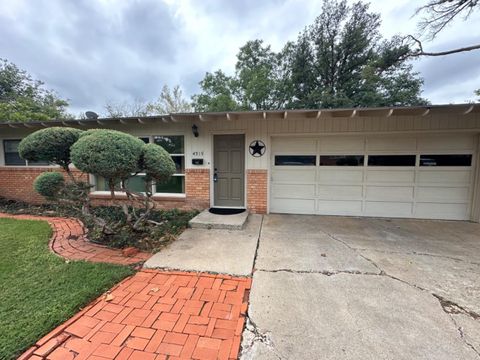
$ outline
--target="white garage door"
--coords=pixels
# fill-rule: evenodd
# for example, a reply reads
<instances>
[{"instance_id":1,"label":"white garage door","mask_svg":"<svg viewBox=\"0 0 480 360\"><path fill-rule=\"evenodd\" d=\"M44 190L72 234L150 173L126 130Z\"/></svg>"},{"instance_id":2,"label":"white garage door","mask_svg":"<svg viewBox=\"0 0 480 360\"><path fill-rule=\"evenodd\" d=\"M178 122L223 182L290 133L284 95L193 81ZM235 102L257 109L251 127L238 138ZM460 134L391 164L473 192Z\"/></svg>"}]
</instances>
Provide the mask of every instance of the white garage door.
<instances>
[{"instance_id":1,"label":"white garage door","mask_svg":"<svg viewBox=\"0 0 480 360\"><path fill-rule=\"evenodd\" d=\"M463 134L415 136L326 136L318 138L300 137L294 138L277 137L272 139L272 161L270 195L270 212L282 213L370 216L467 220L470 216L474 173L474 165L476 142L475 136Z\"/></svg>"}]
</instances>

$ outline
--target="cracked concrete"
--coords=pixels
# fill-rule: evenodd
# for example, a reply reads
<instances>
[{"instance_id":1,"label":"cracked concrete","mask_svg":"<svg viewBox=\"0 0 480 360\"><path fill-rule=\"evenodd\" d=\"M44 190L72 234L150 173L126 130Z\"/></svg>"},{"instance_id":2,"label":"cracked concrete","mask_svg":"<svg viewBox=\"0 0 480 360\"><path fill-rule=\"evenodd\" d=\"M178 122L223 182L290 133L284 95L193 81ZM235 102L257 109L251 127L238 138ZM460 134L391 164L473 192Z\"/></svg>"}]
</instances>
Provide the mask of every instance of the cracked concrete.
<instances>
[{"instance_id":1,"label":"cracked concrete","mask_svg":"<svg viewBox=\"0 0 480 360\"><path fill-rule=\"evenodd\" d=\"M480 329L480 292L478 286L480 275L480 224L449 222L282 215L265 216L260 238L248 315L253 323L244 332L242 359L287 359L296 358L357 359L479 359Z\"/></svg>"},{"instance_id":2,"label":"cracked concrete","mask_svg":"<svg viewBox=\"0 0 480 360\"><path fill-rule=\"evenodd\" d=\"M292 269L296 271L313 272L334 272L341 271L378 273L379 271L369 262L357 253L341 243L322 233L310 234L306 234L299 228L294 228L290 231L276 231L264 225L255 265L255 269L267 270Z\"/></svg>"},{"instance_id":3,"label":"cracked concrete","mask_svg":"<svg viewBox=\"0 0 480 360\"><path fill-rule=\"evenodd\" d=\"M436 294L457 304L473 312L480 314L480 265L473 264L466 262L422 255L402 254L386 254L373 251L361 251L362 254L373 261L388 274Z\"/></svg>"}]
</instances>

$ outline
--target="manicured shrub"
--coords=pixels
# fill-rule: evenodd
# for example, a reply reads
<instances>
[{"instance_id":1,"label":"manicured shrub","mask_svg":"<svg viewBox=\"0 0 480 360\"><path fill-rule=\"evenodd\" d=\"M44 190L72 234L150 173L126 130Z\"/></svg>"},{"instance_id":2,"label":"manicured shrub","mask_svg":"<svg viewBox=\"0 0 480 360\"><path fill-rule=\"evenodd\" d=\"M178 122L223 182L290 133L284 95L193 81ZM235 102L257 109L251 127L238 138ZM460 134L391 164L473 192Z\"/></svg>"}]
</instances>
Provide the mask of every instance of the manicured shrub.
<instances>
[{"instance_id":1,"label":"manicured shrub","mask_svg":"<svg viewBox=\"0 0 480 360\"><path fill-rule=\"evenodd\" d=\"M21 157L30 161L48 161L52 163L57 164L65 168L70 164L70 147L79 139L80 135L83 131L78 129L65 127L52 127L37 131L27 136L20 142L18 150Z\"/></svg>"},{"instance_id":2,"label":"manicured shrub","mask_svg":"<svg viewBox=\"0 0 480 360\"><path fill-rule=\"evenodd\" d=\"M73 164L80 170L84 172L96 175L112 180L120 180L127 179L133 173L139 170L139 166L144 144L143 141L125 133L113 130L98 129L98 130L88 130L71 148L71 159Z\"/></svg>"},{"instance_id":3,"label":"manicured shrub","mask_svg":"<svg viewBox=\"0 0 480 360\"><path fill-rule=\"evenodd\" d=\"M48 199L55 199L59 192L63 189L65 185L65 181L63 175L58 172L44 172L37 177L34 182L34 189L41 195Z\"/></svg>"},{"instance_id":4,"label":"manicured shrub","mask_svg":"<svg viewBox=\"0 0 480 360\"><path fill-rule=\"evenodd\" d=\"M146 144L143 146L142 163L142 170L145 171L148 180L166 181L174 174L176 170L176 166L169 153L162 147L158 145L154 144Z\"/></svg>"}]
</instances>

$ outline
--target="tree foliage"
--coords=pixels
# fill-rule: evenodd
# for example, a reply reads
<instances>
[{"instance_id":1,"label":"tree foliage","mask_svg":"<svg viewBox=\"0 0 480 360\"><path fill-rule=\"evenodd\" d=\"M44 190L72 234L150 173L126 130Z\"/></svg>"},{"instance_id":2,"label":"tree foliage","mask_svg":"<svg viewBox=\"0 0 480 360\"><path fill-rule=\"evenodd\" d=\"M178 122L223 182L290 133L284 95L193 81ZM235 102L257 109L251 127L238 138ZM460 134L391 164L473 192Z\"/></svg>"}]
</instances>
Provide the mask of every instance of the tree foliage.
<instances>
[{"instance_id":1,"label":"tree foliage","mask_svg":"<svg viewBox=\"0 0 480 360\"><path fill-rule=\"evenodd\" d=\"M195 111L229 111L240 110L241 107L236 98L236 92L237 85L233 78L225 74L220 70L215 71L217 72L211 73L207 72L204 78L200 83L202 89L202 93L192 96Z\"/></svg>"},{"instance_id":2,"label":"tree foliage","mask_svg":"<svg viewBox=\"0 0 480 360\"><path fill-rule=\"evenodd\" d=\"M143 141L131 135L119 131L100 129L86 131L75 144L71 148L71 158L74 165L83 172L100 176L110 180L112 188L117 181L123 181L139 170L139 161L142 154Z\"/></svg>"},{"instance_id":3,"label":"tree foliage","mask_svg":"<svg viewBox=\"0 0 480 360\"><path fill-rule=\"evenodd\" d=\"M60 192L64 189L65 184L65 180L62 174L58 172L43 172L35 179L34 184L34 189L41 195L50 200L55 199Z\"/></svg>"},{"instance_id":4,"label":"tree foliage","mask_svg":"<svg viewBox=\"0 0 480 360\"><path fill-rule=\"evenodd\" d=\"M71 163L70 154L70 148L79 138L82 133L82 130L65 127L51 127L37 131L27 136L20 142L18 150L21 157L24 159L31 161L47 161L54 164L60 165L64 170L68 171L68 167Z\"/></svg>"},{"instance_id":5,"label":"tree foliage","mask_svg":"<svg viewBox=\"0 0 480 360\"><path fill-rule=\"evenodd\" d=\"M20 155L24 158L31 160L46 160L54 164L61 165L68 176L68 182L64 181L63 174L56 172L45 172L38 176L35 182L34 187L37 192L49 200L54 200L60 204L69 206L72 210L78 210L86 218L100 228L101 233L111 235L118 224L110 224L104 219L96 215L90 211L91 204L89 194L91 185L74 176L69 166L71 164L84 173L102 177L106 179L114 199L116 190L122 192L127 196L130 206L122 202L122 208L126 216L127 221L135 231L140 226L150 222L157 223L147 218L155 205L152 200L151 181L166 181L175 173L176 167L169 153L162 147L156 144L147 144L132 135L115 130L95 129L84 131L72 128L52 127L35 132L23 139L19 147ZM136 193L128 190L128 179L140 172L145 173L145 192ZM143 208L141 212L134 210L135 206Z\"/></svg>"},{"instance_id":6,"label":"tree foliage","mask_svg":"<svg viewBox=\"0 0 480 360\"><path fill-rule=\"evenodd\" d=\"M276 53L261 40L248 41L238 52L235 75L230 78L220 70L212 74L208 73L200 83L202 92L194 97L194 106L197 111L259 110L291 108L328 108L368 106L416 105L428 103L420 95L423 82L407 61L409 47L404 45L401 38L383 39L379 32L380 16L370 11L368 4L358 2L348 6L347 0L329 0L324 2L322 12L313 23L302 31L296 41L287 43L281 51Z\"/></svg>"},{"instance_id":7,"label":"tree foliage","mask_svg":"<svg viewBox=\"0 0 480 360\"><path fill-rule=\"evenodd\" d=\"M0 121L24 122L25 121L46 121L56 119L62 119L71 117L66 110L68 103L66 100L60 98L52 91L44 88L43 82L34 79L24 70L19 69L16 65L4 59L0 59Z\"/></svg>"},{"instance_id":8,"label":"tree foliage","mask_svg":"<svg viewBox=\"0 0 480 360\"><path fill-rule=\"evenodd\" d=\"M162 182L167 180L175 173L176 169L175 165L171 158L170 154L162 147L155 144L149 143L151 144L144 144L142 150L141 167L144 171L146 175L146 180L149 181L154 180Z\"/></svg>"}]
</instances>

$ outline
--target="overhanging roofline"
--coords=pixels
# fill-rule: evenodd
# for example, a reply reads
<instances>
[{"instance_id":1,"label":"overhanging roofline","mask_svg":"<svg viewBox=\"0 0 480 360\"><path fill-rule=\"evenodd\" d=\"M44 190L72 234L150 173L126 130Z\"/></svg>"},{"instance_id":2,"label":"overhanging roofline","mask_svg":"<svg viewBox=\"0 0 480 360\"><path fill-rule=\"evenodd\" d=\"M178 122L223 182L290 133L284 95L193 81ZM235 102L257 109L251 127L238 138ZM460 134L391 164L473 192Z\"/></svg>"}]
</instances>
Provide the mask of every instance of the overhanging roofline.
<instances>
[{"instance_id":1,"label":"overhanging roofline","mask_svg":"<svg viewBox=\"0 0 480 360\"><path fill-rule=\"evenodd\" d=\"M393 116L423 116L439 114L464 115L474 113L480 113L480 103L465 103L463 104L452 104L436 105L389 107L364 107L348 108L326 109L294 109L247 111L203 112L179 113L149 116L135 117L109 118L64 120L39 121L19 122L0 122L0 127L21 128L37 128L56 126L74 126L87 127L93 125L105 126L116 123L121 124L137 124L142 125L156 123L172 123L196 120L203 122L215 119L229 121L243 117L258 117L258 119L276 118L281 119L285 119L292 115L304 114L307 117L318 118L382 117L387 118Z\"/></svg>"}]
</instances>

